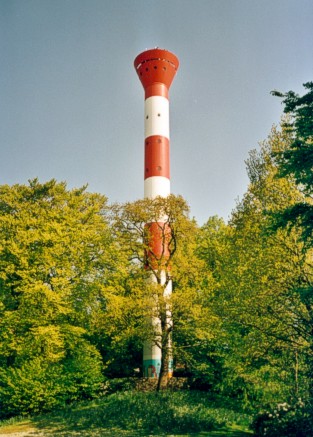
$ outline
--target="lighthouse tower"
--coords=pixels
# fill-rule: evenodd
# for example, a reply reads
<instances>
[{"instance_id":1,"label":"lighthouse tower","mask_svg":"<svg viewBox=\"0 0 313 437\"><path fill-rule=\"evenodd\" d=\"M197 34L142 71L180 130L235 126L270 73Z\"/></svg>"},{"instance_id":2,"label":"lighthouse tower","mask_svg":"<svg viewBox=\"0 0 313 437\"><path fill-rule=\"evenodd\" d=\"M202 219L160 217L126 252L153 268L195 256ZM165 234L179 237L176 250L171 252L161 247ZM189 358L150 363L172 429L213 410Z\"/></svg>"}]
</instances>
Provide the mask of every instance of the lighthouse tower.
<instances>
[{"instance_id":1,"label":"lighthouse tower","mask_svg":"<svg viewBox=\"0 0 313 437\"><path fill-rule=\"evenodd\" d=\"M135 57L134 66L145 91L144 118L145 150L144 169L144 198L167 197L170 193L170 159L169 155L170 147L169 118L169 89L179 66L178 58L172 53L166 50L157 48L147 50ZM156 339L144 341L143 363L144 377L159 377L161 362L161 350ZM155 223L148 223L152 247L147 255L155 259L160 253L167 255L166 243L160 231L164 218L160 217L159 221ZM168 356L168 376L172 376L173 369L172 358ZM169 282L164 293L170 295L172 290L172 284ZM152 319L152 323L156 328L160 322Z\"/></svg>"}]
</instances>

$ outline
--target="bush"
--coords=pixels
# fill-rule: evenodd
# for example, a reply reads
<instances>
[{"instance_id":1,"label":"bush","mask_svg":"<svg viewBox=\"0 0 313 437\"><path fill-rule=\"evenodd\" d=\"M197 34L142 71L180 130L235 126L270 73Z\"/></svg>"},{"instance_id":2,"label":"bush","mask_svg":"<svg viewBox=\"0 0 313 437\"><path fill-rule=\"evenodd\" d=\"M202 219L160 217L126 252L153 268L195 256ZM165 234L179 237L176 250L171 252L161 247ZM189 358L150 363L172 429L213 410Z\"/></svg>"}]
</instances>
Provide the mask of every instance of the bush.
<instances>
[{"instance_id":1,"label":"bush","mask_svg":"<svg viewBox=\"0 0 313 437\"><path fill-rule=\"evenodd\" d=\"M76 344L74 349L69 353L62 366L64 374L63 378L64 384L64 389L67 403L85 399L91 399L98 395L103 382L102 369L102 362L100 354L93 345L91 345L86 341L81 341L80 343Z\"/></svg>"},{"instance_id":2,"label":"bush","mask_svg":"<svg viewBox=\"0 0 313 437\"><path fill-rule=\"evenodd\" d=\"M0 419L18 415L37 414L61 407L71 402L86 399L90 399L99 392L103 380L101 372L101 358L95 348L86 342L82 342L80 345L76 345L75 350L69 354L67 358L55 363L48 362L41 357L37 357L24 363L18 367L11 367L0 369Z\"/></svg>"},{"instance_id":3,"label":"bush","mask_svg":"<svg viewBox=\"0 0 313 437\"><path fill-rule=\"evenodd\" d=\"M62 369L54 365L48 367L40 358L36 358L17 368L0 369L0 418L8 417L20 414L37 413L51 410L62 403Z\"/></svg>"},{"instance_id":4,"label":"bush","mask_svg":"<svg viewBox=\"0 0 313 437\"><path fill-rule=\"evenodd\" d=\"M115 379L110 379L106 380L104 386L103 385L103 390L105 394L111 394L119 392L132 391L136 390L136 383L137 379L135 378L113 378Z\"/></svg>"},{"instance_id":5,"label":"bush","mask_svg":"<svg viewBox=\"0 0 313 437\"><path fill-rule=\"evenodd\" d=\"M256 416L253 422L252 427L257 437L275 437L279 436L290 437L307 437L313 434L313 417L312 410L309 406L305 406L301 399L300 399L292 406L286 403L277 404L276 407L260 413Z\"/></svg>"}]
</instances>

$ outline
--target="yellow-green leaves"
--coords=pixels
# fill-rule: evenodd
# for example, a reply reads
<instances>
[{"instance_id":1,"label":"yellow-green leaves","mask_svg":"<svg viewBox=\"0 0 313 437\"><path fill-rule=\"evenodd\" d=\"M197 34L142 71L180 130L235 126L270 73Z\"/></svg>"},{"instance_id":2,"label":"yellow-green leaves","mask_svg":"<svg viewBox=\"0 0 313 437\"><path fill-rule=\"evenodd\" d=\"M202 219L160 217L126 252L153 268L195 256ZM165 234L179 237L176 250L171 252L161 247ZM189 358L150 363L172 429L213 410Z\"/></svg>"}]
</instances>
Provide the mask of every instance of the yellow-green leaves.
<instances>
[{"instance_id":1,"label":"yellow-green leaves","mask_svg":"<svg viewBox=\"0 0 313 437\"><path fill-rule=\"evenodd\" d=\"M43 387L45 378L50 379L52 385L54 376L63 372L64 380L58 387L58 395L63 401L72 396L80 396L79 392L88 392L94 381L101 381L101 367L98 353L86 338L86 328L91 329L95 315L104 301L104 288L118 270L119 260L114 254L118 254L108 228L106 199L102 195L86 193L85 188L68 190L65 183L58 183L53 180L43 184L34 179L28 185L0 186L0 353L0 365L3 369L1 384L6 384L10 375L16 377L14 390L20 394L20 405L26 405L25 397L27 392L18 391L18 379L28 381L29 387ZM89 383L80 386L75 375L79 360L81 366L87 365L90 356L94 357L94 365ZM10 390L4 389L0 395L0 404L10 405ZM49 404L53 391L48 389L43 392L39 405ZM31 368L31 362L39 369L40 381L35 382L37 376L31 373L26 377L23 373ZM49 374L49 364L55 366L55 371ZM35 393L29 396L36 405Z\"/></svg>"}]
</instances>

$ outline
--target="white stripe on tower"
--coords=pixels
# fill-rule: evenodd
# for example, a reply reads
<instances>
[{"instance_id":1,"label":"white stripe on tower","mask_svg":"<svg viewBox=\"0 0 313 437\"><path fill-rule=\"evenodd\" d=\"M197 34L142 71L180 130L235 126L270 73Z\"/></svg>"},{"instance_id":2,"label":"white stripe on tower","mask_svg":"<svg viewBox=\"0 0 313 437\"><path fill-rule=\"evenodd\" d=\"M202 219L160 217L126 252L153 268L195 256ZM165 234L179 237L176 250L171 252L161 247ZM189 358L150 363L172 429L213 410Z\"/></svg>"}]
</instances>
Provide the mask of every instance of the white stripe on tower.
<instances>
[{"instance_id":1,"label":"white stripe on tower","mask_svg":"<svg viewBox=\"0 0 313 437\"><path fill-rule=\"evenodd\" d=\"M167 98L162 96L153 96L145 99L145 171L144 194L145 197L153 198L157 196L167 197L170 193L169 164L169 102ZM162 152L162 145L163 147L163 155Z\"/></svg>"}]
</instances>

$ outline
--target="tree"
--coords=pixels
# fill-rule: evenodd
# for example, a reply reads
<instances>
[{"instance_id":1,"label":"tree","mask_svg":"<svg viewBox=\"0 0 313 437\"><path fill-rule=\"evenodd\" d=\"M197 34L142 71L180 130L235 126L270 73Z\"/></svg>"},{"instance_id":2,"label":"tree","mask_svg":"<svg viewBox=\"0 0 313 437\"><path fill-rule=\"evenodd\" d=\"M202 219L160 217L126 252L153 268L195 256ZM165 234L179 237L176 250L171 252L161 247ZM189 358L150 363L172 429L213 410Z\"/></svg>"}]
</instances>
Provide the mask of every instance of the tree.
<instances>
[{"instance_id":1,"label":"tree","mask_svg":"<svg viewBox=\"0 0 313 437\"><path fill-rule=\"evenodd\" d=\"M307 312L305 327L306 334L310 352L308 359L310 383L310 390L311 398L313 395L313 385L312 381L313 371L313 298L312 291L313 287L312 270L313 214L313 176L312 172L313 166L313 82L308 82L303 85L308 92L302 96L290 91L284 94L276 91L272 92L273 95L283 98L284 112L289 115L290 121L284 124L291 133L292 137L292 141L289 148L280 153L275 154L279 170L278 176L294 179L302 196L296 203L275 214L272 214L272 228L274 231L281 228L292 229L298 229L301 233L301 238L304 244L304 248L310 261L309 268L305 271L307 280L299 283L295 288Z\"/></svg>"},{"instance_id":2,"label":"tree","mask_svg":"<svg viewBox=\"0 0 313 437\"><path fill-rule=\"evenodd\" d=\"M190 331L191 325L195 330L199 329L199 321L202 313L194 309L201 309L199 289L197 287L201 261L194 258L196 224L188 218L188 207L182 198L172 195L165 198L145 199L122 205L113 206L113 218L112 227L122 250L127 253L129 260L129 272L132 283L130 289L130 297L136 309L137 319L137 329L143 341L148 338L155 343L162 353L160 378L158 387L167 384L167 365L169 357L181 338L182 333L188 324ZM159 240L165 242L159 250L154 250L153 232L151 239L150 227L146 225L151 223L158 227ZM165 293L169 281L173 281L173 294ZM171 340L174 325L175 326L174 346ZM119 303L128 305L127 301L119 299ZM160 323L151 323L151 320L158 320ZM163 219L160 225L160 215Z\"/></svg>"},{"instance_id":3,"label":"tree","mask_svg":"<svg viewBox=\"0 0 313 437\"><path fill-rule=\"evenodd\" d=\"M292 181L286 178L277 178L277 167L272 153L288 149L291 140L289 131L283 128L281 132L274 127L268 140L261 144L260 151L251 151L247 166L250 182L247 192L232 214L232 218L227 226L216 220L210 220L203 228L203 236L200 242L199 252L216 280L215 299L211 300L212 308L222 320L224 333L218 346L224 369L221 385L229 391L240 392L251 400L262 402L291 396L305 387L304 369L305 365L304 356L308 353L309 335L307 320L308 314L307 310L299 298L296 288L299 284L306 284L311 281L310 259L298 239L296 229L289 233L284 230L268 235L269 213L281 211L297 202L302 195ZM295 369L292 374L290 368Z\"/></svg>"},{"instance_id":4,"label":"tree","mask_svg":"<svg viewBox=\"0 0 313 437\"><path fill-rule=\"evenodd\" d=\"M289 130L292 136L292 141L289 148L276 154L279 170L279 176L293 178L303 195L302 199L274 216L274 228L293 226L297 226L301 227L303 240L310 245L312 245L313 235L313 205L312 201L313 187L313 175L312 171L313 165L313 82L308 82L303 85L308 92L302 96L290 91L284 94L276 91L271 92L274 95L283 98L284 112L289 115L290 119L285 123L285 127Z\"/></svg>"},{"instance_id":5,"label":"tree","mask_svg":"<svg viewBox=\"0 0 313 437\"><path fill-rule=\"evenodd\" d=\"M41 184L36 178L27 185L0 186L0 353L0 402L2 414L12 414L28 412L38 412L69 401L91 396L96 393L102 380L102 362L100 354L91 342L89 337L94 318L105 312L105 292L114 273L118 268L118 252L114 248L107 221L107 208L105 196L87 193L85 188L67 190L65 183L58 183L54 180Z\"/></svg>"},{"instance_id":6,"label":"tree","mask_svg":"<svg viewBox=\"0 0 313 437\"><path fill-rule=\"evenodd\" d=\"M210 270L208 270L206 264L199 254L199 241L202 236L201 230L195 222L191 220L189 229L181 240L174 258L172 268L173 285L172 308L174 330L173 331L174 354L176 365L176 372L189 377L193 386L209 387L213 388L216 377L215 354L214 350L217 338L221 336L220 321L212 309L212 301L214 294L216 282Z\"/></svg>"}]
</instances>

